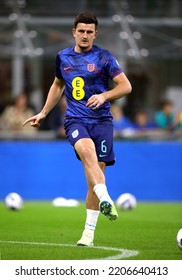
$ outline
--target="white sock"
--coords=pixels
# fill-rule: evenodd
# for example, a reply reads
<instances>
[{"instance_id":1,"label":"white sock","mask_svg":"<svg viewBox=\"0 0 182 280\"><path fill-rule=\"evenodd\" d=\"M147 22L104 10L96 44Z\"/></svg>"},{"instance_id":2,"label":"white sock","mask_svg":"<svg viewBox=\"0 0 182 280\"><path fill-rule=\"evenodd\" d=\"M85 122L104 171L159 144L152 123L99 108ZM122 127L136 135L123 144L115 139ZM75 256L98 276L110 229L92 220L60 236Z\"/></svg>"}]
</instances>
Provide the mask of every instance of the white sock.
<instances>
[{"instance_id":1,"label":"white sock","mask_svg":"<svg viewBox=\"0 0 182 280\"><path fill-rule=\"evenodd\" d=\"M114 203L113 202L111 198L108 193L107 188L105 184L98 184L96 185L95 185L93 189L97 196L100 201L109 201L110 203Z\"/></svg>"},{"instance_id":2,"label":"white sock","mask_svg":"<svg viewBox=\"0 0 182 280\"><path fill-rule=\"evenodd\" d=\"M100 211L98 210L94 210L88 209L86 210L87 214L85 226L85 229L93 232L93 235L96 227L96 226L98 218Z\"/></svg>"}]
</instances>

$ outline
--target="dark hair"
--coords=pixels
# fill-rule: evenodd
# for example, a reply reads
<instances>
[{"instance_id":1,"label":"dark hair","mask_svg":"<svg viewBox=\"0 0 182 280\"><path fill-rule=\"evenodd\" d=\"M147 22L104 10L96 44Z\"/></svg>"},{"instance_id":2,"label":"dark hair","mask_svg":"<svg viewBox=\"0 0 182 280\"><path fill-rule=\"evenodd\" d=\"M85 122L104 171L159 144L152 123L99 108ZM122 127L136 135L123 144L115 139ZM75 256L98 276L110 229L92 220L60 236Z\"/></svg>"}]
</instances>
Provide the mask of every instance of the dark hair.
<instances>
[{"instance_id":1,"label":"dark hair","mask_svg":"<svg viewBox=\"0 0 182 280\"><path fill-rule=\"evenodd\" d=\"M74 23L74 27L76 28L78 23L93 24L91 23L95 24L95 25L97 29L98 23L98 21L96 15L94 13L87 11L84 12L76 16Z\"/></svg>"},{"instance_id":2,"label":"dark hair","mask_svg":"<svg viewBox=\"0 0 182 280\"><path fill-rule=\"evenodd\" d=\"M161 101L159 105L162 110L165 106L171 105L172 106L173 106L173 102L172 101L168 99L165 99Z\"/></svg>"}]
</instances>

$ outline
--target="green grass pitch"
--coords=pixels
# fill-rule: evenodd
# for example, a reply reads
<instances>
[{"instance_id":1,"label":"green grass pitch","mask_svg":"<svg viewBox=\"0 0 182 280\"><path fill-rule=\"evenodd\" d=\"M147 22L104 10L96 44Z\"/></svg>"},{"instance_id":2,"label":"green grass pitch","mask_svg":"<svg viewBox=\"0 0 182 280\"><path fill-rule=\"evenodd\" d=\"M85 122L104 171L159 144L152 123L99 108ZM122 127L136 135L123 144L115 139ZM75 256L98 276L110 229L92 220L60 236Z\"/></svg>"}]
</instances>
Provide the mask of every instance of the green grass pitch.
<instances>
[{"instance_id":1,"label":"green grass pitch","mask_svg":"<svg viewBox=\"0 0 182 280\"><path fill-rule=\"evenodd\" d=\"M182 260L182 251L177 247L176 236L179 229L182 228L182 203L145 203L139 202L135 209L128 211L122 211L118 209L119 215L119 219L112 223L104 216L100 214L95 234L94 247L91 248L75 246L81 236L85 221L85 203L80 203L79 207L54 207L50 201L25 201L24 208L19 211L14 211L6 209L4 204L1 200L0 205L0 258L3 260L57 260L114 259L116 255L121 254L121 249L138 252L138 254L130 257L127 255L121 258L131 260Z\"/></svg>"}]
</instances>

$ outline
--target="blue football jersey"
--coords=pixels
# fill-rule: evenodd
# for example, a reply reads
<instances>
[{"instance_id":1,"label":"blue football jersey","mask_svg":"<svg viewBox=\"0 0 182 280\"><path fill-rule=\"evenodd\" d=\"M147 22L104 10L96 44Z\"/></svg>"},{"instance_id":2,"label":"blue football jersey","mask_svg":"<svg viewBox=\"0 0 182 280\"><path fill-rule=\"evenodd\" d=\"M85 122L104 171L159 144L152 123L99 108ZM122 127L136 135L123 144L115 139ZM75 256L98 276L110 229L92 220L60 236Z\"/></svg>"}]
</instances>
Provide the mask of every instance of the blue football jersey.
<instances>
[{"instance_id":1,"label":"blue football jersey","mask_svg":"<svg viewBox=\"0 0 182 280\"><path fill-rule=\"evenodd\" d=\"M65 116L66 119L77 119L77 121L85 122L90 123L97 123L101 121L108 120L112 121L112 116L110 110L110 103L111 102L107 101L98 108L94 110L90 108L86 107L87 100L93 95L102 93L108 90L109 84L109 80L112 79L118 75L123 72L121 68L115 58L110 52L95 45L93 45L91 49L87 52L81 53L75 52L73 46L69 48L63 50L58 53L56 59L56 74L55 74L58 79L64 79L65 83L65 93L67 104L67 108Z\"/></svg>"}]
</instances>

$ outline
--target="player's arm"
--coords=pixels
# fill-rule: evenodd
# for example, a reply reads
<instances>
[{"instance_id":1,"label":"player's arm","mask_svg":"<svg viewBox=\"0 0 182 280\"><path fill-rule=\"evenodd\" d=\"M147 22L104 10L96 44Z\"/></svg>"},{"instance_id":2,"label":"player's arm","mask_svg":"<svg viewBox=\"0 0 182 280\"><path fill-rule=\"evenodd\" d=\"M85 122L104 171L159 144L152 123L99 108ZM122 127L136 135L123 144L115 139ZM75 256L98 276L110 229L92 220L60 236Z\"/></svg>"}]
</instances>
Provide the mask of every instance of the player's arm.
<instances>
[{"instance_id":1,"label":"player's arm","mask_svg":"<svg viewBox=\"0 0 182 280\"><path fill-rule=\"evenodd\" d=\"M89 98L87 103L87 107L94 109L96 109L106 101L110 101L121 98L130 93L131 93L132 88L130 83L125 74L123 73L122 73L118 75L112 80L115 82L116 86L112 89L110 90L97 95L94 95Z\"/></svg>"},{"instance_id":2,"label":"player's arm","mask_svg":"<svg viewBox=\"0 0 182 280\"><path fill-rule=\"evenodd\" d=\"M116 86L112 89L106 92L105 92L101 94L105 97L105 101L110 101L121 98L130 93L131 93L132 89L131 85L128 79L124 73L122 73L118 75L112 80L115 82Z\"/></svg>"},{"instance_id":3,"label":"player's arm","mask_svg":"<svg viewBox=\"0 0 182 280\"><path fill-rule=\"evenodd\" d=\"M31 126L35 127L39 127L40 125L41 120L45 119L47 115L58 102L64 90L64 80L61 80L57 78L55 78L52 85L51 86L44 106L40 113L26 120L23 124L24 125L25 125L30 122Z\"/></svg>"}]
</instances>

